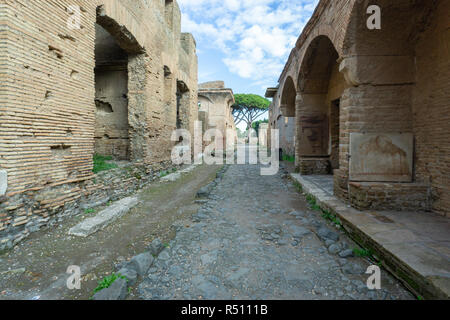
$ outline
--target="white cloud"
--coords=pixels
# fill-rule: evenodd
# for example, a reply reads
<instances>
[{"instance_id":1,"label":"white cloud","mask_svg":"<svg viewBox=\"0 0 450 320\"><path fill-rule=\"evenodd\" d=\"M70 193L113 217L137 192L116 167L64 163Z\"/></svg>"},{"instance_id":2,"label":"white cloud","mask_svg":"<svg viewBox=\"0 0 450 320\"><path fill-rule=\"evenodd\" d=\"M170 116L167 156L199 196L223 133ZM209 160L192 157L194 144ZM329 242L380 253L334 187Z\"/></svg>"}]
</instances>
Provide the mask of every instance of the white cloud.
<instances>
[{"instance_id":1,"label":"white cloud","mask_svg":"<svg viewBox=\"0 0 450 320\"><path fill-rule=\"evenodd\" d=\"M182 11L182 31L193 33L201 50L205 50L213 48L221 50L225 57L222 61L232 73L246 79L251 79L254 86L271 86L276 83L289 54L308 19L312 16L313 11L319 0L301 0L295 1L279 0L178 0Z\"/></svg>"}]
</instances>

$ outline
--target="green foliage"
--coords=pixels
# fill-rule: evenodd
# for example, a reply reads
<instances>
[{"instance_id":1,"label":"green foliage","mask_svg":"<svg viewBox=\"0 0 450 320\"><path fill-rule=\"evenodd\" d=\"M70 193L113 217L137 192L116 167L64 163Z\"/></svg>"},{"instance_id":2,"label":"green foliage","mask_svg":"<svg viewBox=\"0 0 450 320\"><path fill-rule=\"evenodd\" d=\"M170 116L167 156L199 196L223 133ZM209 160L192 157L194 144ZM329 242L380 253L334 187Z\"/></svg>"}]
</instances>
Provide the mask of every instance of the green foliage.
<instances>
[{"instance_id":1,"label":"green foliage","mask_svg":"<svg viewBox=\"0 0 450 320\"><path fill-rule=\"evenodd\" d=\"M300 193L304 192L303 191L303 188L301 184L299 182L295 181L294 182L294 188L295 186Z\"/></svg>"},{"instance_id":2,"label":"green foliage","mask_svg":"<svg viewBox=\"0 0 450 320\"><path fill-rule=\"evenodd\" d=\"M342 225L341 221L337 218L337 216L333 214L326 210L322 210L323 214L322 215L323 218L332 222L336 225L342 226L340 225Z\"/></svg>"},{"instance_id":3,"label":"green foliage","mask_svg":"<svg viewBox=\"0 0 450 320\"><path fill-rule=\"evenodd\" d=\"M120 278L125 280L128 281L125 277L120 274L116 274L114 273L111 275L106 277L102 280L98 282L98 286L94 289L94 294L102 290L110 287L116 280Z\"/></svg>"},{"instance_id":4,"label":"green foliage","mask_svg":"<svg viewBox=\"0 0 450 320\"><path fill-rule=\"evenodd\" d=\"M117 168L118 166L115 164L106 162L114 159L110 156L103 156L96 154L95 154L93 158L93 162L94 166L93 171L96 174L102 171L105 171Z\"/></svg>"},{"instance_id":5,"label":"green foliage","mask_svg":"<svg viewBox=\"0 0 450 320\"><path fill-rule=\"evenodd\" d=\"M89 209L86 209L84 210L85 214L91 214L95 212L96 210L93 208Z\"/></svg>"},{"instance_id":6,"label":"green foliage","mask_svg":"<svg viewBox=\"0 0 450 320\"><path fill-rule=\"evenodd\" d=\"M233 106L234 109L253 109L268 110L268 109L270 105L270 101L269 100L258 95L252 94L236 94L235 97L235 103Z\"/></svg>"},{"instance_id":7,"label":"green foliage","mask_svg":"<svg viewBox=\"0 0 450 320\"><path fill-rule=\"evenodd\" d=\"M268 119L263 119L265 120L259 120L252 123L252 127L256 132L256 133L259 137L259 133L260 125L265 123L269 123Z\"/></svg>"},{"instance_id":8,"label":"green foliage","mask_svg":"<svg viewBox=\"0 0 450 320\"><path fill-rule=\"evenodd\" d=\"M283 154L283 161L290 162L295 162L295 156L292 156Z\"/></svg>"},{"instance_id":9,"label":"green foliage","mask_svg":"<svg viewBox=\"0 0 450 320\"><path fill-rule=\"evenodd\" d=\"M252 94L235 94L235 103L232 107L236 125L244 121L247 125L247 129L252 127L253 122L265 113L267 112L271 103L270 101L258 95Z\"/></svg>"},{"instance_id":10,"label":"green foliage","mask_svg":"<svg viewBox=\"0 0 450 320\"><path fill-rule=\"evenodd\" d=\"M354 248L353 251L354 255L358 257L367 257L371 258L373 255L373 251L370 249L366 249Z\"/></svg>"},{"instance_id":11,"label":"green foliage","mask_svg":"<svg viewBox=\"0 0 450 320\"><path fill-rule=\"evenodd\" d=\"M162 178L169 175L170 173L167 171L162 171L159 173L159 177Z\"/></svg>"}]
</instances>

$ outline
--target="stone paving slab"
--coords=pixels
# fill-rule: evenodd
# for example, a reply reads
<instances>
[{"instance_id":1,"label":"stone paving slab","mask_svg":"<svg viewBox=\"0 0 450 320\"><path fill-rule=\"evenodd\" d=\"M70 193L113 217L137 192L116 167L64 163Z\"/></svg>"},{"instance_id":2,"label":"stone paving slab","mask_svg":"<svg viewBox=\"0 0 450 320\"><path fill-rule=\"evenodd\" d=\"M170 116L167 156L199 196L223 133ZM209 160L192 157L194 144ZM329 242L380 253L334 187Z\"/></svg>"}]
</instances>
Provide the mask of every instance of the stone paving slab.
<instances>
[{"instance_id":1,"label":"stone paving slab","mask_svg":"<svg viewBox=\"0 0 450 320\"><path fill-rule=\"evenodd\" d=\"M304 193L314 196L321 207L334 213L342 220L344 227L355 240L361 244L374 250L386 268L403 281L407 287L425 298L438 299L449 299L450 289L450 223L448 219L425 212L387 212L359 211L347 205L337 198L329 194L329 183L325 183L325 190L320 187L320 176L312 179L308 176L303 176L292 173L291 178L302 185ZM329 182L330 177L322 177L323 182Z\"/></svg>"},{"instance_id":2,"label":"stone paving slab","mask_svg":"<svg viewBox=\"0 0 450 320\"><path fill-rule=\"evenodd\" d=\"M131 209L138 204L138 198L134 196L135 197L128 197L118 201L113 204L100 212L96 216L87 219L83 221L74 227L70 229L68 234L70 235L82 237L87 237L96 232L103 229L127 213Z\"/></svg>"}]
</instances>

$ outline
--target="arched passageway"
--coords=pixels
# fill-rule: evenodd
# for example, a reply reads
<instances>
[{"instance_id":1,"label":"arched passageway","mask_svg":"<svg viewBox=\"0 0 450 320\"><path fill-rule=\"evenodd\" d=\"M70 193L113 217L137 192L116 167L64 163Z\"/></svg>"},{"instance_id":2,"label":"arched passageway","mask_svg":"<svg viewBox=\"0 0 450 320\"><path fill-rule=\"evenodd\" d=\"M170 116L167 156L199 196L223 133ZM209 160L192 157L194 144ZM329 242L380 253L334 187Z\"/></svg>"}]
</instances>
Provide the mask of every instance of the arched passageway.
<instances>
[{"instance_id":1,"label":"arched passageway","mask_svg":"<svg viewBox=\"0 0 450 320\"><path fill-rule=\"evenodd\" d=\"M130 156L130 149L128 115L128 53L119 47L115 39L100 25L96 24L95 61L96 59L95 76L96 100L95 153L107 156L111 156L119 160L129 160Z\"/></svg>"},{"instance_id":2,"label":"arched passageway","mask_svg":"<svg viewBox=\"0 0 450 320\"><path fill-rule=\"evenodd\" d=\"M340 100L346 86L345 80L339 71L338 54L331 40L325 36L319 36L311 42L302 61L298 78L298 88L299 98L296 117L297 121L296 153L298 170L303 174L331 174L333 169L339 168L339 152Z\"/></svg>"},{"instance_id":3,"label":"arched passageway","mask_svg":"<svg viewBox=\"0 0 450 320\"><path fill-rule=\"evenodd\" d=\"M448 96L442 93L448 91L449 50L444 43L448 43L448 21L449 3L445 1L404 1L381 0L372 2L381 8L381 29L367 29L367 3L357 3L352 14L344 46L345 50L340 68L350 86L344 93L341 102L340 168L335 174L335 193L344 198L348 198L354 207L365 209L372 208L403 210L428 209L432 198L439 200L434 202L433 207L440 210L449 203L450 193L449 184L444 181L449 173L446 165L449 161L440 150L448 145L449 132L438 132L437 128L445 127L444 120L449 113ZM430 199L427 194L430 185L433 193Z\"/></svg>"}]
</instances>

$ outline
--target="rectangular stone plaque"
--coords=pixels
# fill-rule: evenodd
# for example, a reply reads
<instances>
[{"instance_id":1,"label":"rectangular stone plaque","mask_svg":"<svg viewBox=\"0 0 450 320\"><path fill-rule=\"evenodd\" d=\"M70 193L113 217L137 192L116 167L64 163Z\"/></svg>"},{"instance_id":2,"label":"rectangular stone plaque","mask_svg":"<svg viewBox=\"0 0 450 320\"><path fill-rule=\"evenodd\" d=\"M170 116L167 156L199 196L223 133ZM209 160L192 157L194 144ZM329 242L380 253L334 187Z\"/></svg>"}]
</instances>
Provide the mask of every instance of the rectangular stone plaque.
<instances>
[{"instance_id":1,"label":"rectangular stone plaque","mask_svg":"<svg viewBox=\"0 0 450 320\"><path fill-rule=\"evenodd\" d=\"M414 137L412 133L400 134L388 134L390 133L371 134L351 133L350 138L350 181L363 182L412 182L413 176L413 159Z\"/></svg>"}]
</instances>

